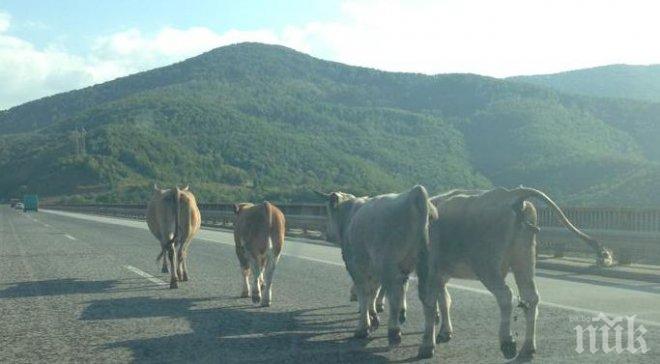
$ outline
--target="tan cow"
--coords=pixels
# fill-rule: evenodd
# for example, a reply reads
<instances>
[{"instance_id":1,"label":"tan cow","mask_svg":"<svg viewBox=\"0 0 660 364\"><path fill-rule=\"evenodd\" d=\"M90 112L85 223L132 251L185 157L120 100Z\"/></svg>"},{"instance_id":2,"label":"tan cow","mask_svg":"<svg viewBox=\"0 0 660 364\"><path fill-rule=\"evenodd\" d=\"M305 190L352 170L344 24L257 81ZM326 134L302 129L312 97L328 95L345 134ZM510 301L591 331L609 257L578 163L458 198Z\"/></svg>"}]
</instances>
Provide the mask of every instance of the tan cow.
<instances>
[{"instance_id":1,"label":"tan cow","mask_svg":"<svg viewBox=\"0 0 660 364\"><path fill-rule=\"evenodd\" d=\"M516 356L517 347L510 331L510 321L512 310L512 293L504 278L511 269L520 294L521 306L525 312L526 324L525 340L518 354L520 360L529 360L536 351L536 325L539 297L534 280L536 255L536 237L539 231L536 208L527 199L533 198L543 201L554 211L564 226L591 247L597 253L599 265L612 265L612 253L594 239L577 229L566 217L559 207L543 192L530 188L521 187L513 189L498 188L486 191L472 190L456 190L429 199L438 211L439 218L431 223L429 253L427 270L418 272L421 290L425 290L423 301L425 316L425 332L419 354L423 359L433 356L435 344L449 341L452 336L450 312L451 299L446 287L450 278L479 279L496 298L500 311L499 341L501 351L508 360ZM435 336L436 303L439 303L442 320L439 334Z\"/></svg>"},{"instance_id":2,"label":"tan cow","mask_svg":"<svg viewBox=\"0 0 660 364\"><path fill-rule=\"evenodd\" d=\"M234 204L234 211L236 215L234 226L234 236L236 252L243 275L243 288L241 297L247 297L250 290L250 275L252 279L252 301L263 306L270 306L272 298L272 282L274 271L284 244L285 226L285 218L283 213L274 205L266 201L262 204L256 205L249 203ZM262 298L262 282L265 282L265 292ZM264 272L265 279L261 278Z\"/></svg>"},{"instance_id":3,"label":"tan cow","mask_svg":"<svg viewBox=\"0 0 660 364\"><path fill-rule=\"evenodd\" d=\"M163 190L154 185L154 192L147 208L147 223L151 232L161 242L161 251L156 260L162 259L162 272L167 273L167 261L169 257L171 278L170 288L178 288L178 281L187 281L189 277L187 266L187 253L190 242L201 226L201 216L194 195L189 191L189 187Z\"/></svg>"}]
</instances>

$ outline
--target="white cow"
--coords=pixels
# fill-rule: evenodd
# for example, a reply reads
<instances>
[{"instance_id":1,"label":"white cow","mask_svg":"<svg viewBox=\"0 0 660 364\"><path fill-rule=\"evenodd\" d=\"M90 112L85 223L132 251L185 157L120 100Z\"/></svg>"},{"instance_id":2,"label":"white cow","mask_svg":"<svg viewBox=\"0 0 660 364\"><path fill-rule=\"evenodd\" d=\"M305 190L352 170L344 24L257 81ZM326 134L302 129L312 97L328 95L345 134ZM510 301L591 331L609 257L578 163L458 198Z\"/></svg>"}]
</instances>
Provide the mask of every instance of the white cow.
<instances>
[{"instance_id":1,"label":"white cow","mask_svg":"<svg viewBox=\"0 0 660 364\"><path fill-rule=\"evenodd\" d=\"M390 345L398 345L401 341L399 317L408 277L417 267L419 255L425 255L427 250L429 220L437 217L436 209L429 203L427 193L424 187L416 186L409 191L399 194L389 194L372 197L358 197L340 192L335 192L325 195L328 200L329 227L328 231L329 239L340 242L344 261L356 288L360 310L360 317L355 336L361 338L368 336L369 331L377 329L379 322L375 307L375 299L380 286L384 289L390 304L390 311L388 327L388 337Z\"/></svg>"}]
</instances>

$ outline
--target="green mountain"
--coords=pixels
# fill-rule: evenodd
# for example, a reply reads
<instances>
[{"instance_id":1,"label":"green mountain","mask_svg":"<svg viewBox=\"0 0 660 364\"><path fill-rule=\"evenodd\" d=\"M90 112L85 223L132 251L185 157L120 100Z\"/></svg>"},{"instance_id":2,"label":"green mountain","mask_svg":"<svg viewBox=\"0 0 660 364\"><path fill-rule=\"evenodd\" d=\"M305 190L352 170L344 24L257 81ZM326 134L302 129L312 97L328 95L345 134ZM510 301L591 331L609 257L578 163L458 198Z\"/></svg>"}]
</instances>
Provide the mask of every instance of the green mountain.
<instances>
[{"instance_id":1,"label":"green mountain","mask_svg":"<svg viewBox=\"0 0 660 364\"><path fill-rule=\"evenodd\" d=\"M624 98L655 102L660 102L660 65L639 66L619 64L571 71L553 74L510 77L509 80L528 83L552 88L561 92L601 97Z\"/></svg>"},{"instance_id":2,"label":"green mountain","mask_svg":"<svg viewBox=\"0 0 660 364\"><path fill-rule=\"evenodd\" d=\"M650 205L660 202L656 194L642 198L623 188L629 180L651 192L660 180L660 147L655 142L660 136L660 104L626 100L612 100L562 94L548 88L468 74L427 75L385 72L320 60L284 47L246 43L219 48L183 62L98 85L30 102L0 113L0 197L34 191L46 196L58 196L70 201L145 201L153 184L190 183L202 202L213 202L268 198L277 201L311 201L310 188L370 194L400 190L420 182L436 193L451 188L526 185L542 188L563 201L591 205L612 205L609 193L619 193L616 204Z\"/></svg>"}]
</instances>

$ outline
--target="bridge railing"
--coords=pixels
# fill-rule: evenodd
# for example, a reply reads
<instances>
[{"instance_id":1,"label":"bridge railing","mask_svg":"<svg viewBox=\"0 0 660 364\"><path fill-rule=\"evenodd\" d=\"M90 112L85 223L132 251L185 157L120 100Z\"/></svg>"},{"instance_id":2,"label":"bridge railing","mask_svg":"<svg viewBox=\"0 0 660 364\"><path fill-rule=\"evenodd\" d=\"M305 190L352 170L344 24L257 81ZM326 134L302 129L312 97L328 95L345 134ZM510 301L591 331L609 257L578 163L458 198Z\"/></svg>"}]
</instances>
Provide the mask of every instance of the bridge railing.
<instances>
[{"instance_id":1,"label":"bridge railing","mask_svg":"<svg viewBox=\"0 0 660 364\"><path fill-rule=\"evenodd\" d=\"M568 218L578 227L598 240L607 247L613 250L616 259L622 264L629 264L633 262L660 265L660 210L644 209L636 209L578 208L568 207L563 209ZM541 230L539 237L539 252L557 257L569 256L593 256L587 245L563 227L551 209L539 209L539 223ZM321 204L277 204L287 218L287 233L314 239L325 239L326 219L326 207ZM92 204L90 205L50 205L43 208L58 210L145 220L146 205L132 204ZM232 204L199 204L204 226L232 229L234 218Z\"/></svg>"}]
</instances>

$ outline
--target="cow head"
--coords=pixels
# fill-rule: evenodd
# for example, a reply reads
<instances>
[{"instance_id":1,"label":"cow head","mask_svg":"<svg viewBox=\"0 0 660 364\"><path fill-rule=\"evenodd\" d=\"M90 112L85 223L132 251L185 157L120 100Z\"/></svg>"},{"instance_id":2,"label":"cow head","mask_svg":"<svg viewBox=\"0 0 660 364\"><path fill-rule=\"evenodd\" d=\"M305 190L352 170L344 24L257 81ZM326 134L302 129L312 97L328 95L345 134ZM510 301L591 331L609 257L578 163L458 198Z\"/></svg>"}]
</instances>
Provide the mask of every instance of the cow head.
<instances>
[{"instance_id":1,"label":"cow head","mask_svg":"<svg viewBox=\"0 0 660 364\"><path fill-rule=\"evenodd\" d=\"M177 185L176 188L179 191L188 191L189 189L189 185L186 185L182 188L178 186L180 185Z\"/></svg>"},{"instance_id":2,"label":"cow head","mask_svg":"<svg viewBox=\"0 0 660 364\"><path fill-rule=\"evenodd\" d=\"M354 195L342 192L337 192L325 193L314 191L317 195L322 197L326 200L326 204L328 216L327 239L328 241L341 244L342 236L347 227L354 202L357 199Z\"/></svg>"},{"instance_id":3,"label":"cow head","mask_svg":"<svg viewBox=\"0 0 660 364\"><path fill-rule=\"evenodd\" d=\"M253 204L249 203L239 203L237 204L233 204L232 207L235 214L235 215L239 215L242 210L247 207L253 206Z\"/></svg>"}]
</instances>

